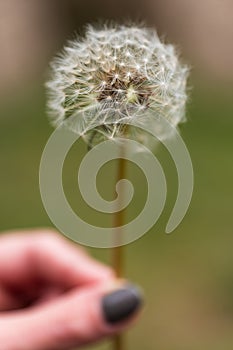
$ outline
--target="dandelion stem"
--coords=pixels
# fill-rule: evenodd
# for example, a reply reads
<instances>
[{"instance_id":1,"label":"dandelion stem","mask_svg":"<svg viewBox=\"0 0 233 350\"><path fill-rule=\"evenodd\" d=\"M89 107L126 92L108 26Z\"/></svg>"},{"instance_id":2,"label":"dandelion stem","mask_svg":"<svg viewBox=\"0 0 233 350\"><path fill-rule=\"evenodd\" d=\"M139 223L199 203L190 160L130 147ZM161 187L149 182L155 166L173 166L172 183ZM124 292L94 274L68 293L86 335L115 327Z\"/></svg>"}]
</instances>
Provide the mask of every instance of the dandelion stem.
<instances>
[{"instance_id":1,"label":"dandelion stem","mask_svg":"<svg viewBox=\"0 0 233 350\"><path fill-rule=\"evenodd\" d=\"M114 337L113 350L123 350L123 338L122 334L119 334Z\"/></svg>"},{"instance_id":2,"label":"dandelion stem","mask_svg":"<svg viewBox=\"0 0 233 350\"><path fill-rule=\"evenodd\" d=\"M123 231L122 227L124 224L124 217L125 215L124 210L117 210L114 214L114 225L117 229L116 236L114 237L115 241L115 243L117 246L113 248L113 265L116 275L116 277L120 278L123 277L123 261L122 248L123 248L121 244L122 242L122 237ZM126 168L126 160L122 158L118 158L117 181L121 179L125 178ZM121 152L120 156L122 157L124 155L125 149L124 151L124 146L121 146ZM119 203L120 207L121 203Z\"/></svg>"},{"instance_id":3,"label":"dandelion stem","mask_svg":"<svg viewBox=\"0 0 233 350\"><path fill-rule=\"evenodd\" d=\"M123 271L123 248L122 243L123 227L125 219L125 211L118 208L114 214L113 223L114 227L116 227L115 243L117 246L113 248L112 262L115 273L117 278L122 278L124 274ZM120 156L118 160L117 173L117 182L125 177L126 173L126 159L124 159L125 151L125 146L123 143L120 147ZM123 350L123 338L121 334L115 336L113 340L114 344L113 349L116 350ZM121 206L121 203L118 203L119 207Z\"/></svg>"}]
</instances>

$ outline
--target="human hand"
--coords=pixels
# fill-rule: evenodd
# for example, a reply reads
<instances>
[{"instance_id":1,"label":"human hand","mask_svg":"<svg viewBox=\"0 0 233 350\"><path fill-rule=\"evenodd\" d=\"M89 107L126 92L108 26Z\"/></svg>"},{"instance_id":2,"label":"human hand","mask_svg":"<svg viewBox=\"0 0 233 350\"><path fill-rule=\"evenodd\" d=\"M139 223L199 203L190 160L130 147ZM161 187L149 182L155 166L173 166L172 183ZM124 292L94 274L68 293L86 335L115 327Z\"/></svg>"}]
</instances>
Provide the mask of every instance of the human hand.
<instances>
[{"instance_id":1,"label":"human hand","mask_svg":"<svg viewBox=\"0 0 233 350\"><path fill-rule=\"evenodd\" d=\"M38 230L11 232L0 236L0 350L63 350L81 346L120 332L131 324L141 305L141 296L137 288L124 282L117 281L112 270L89 257L82 248L73 245L59 235L49 230Z\"/></svg>"}]
</instances>

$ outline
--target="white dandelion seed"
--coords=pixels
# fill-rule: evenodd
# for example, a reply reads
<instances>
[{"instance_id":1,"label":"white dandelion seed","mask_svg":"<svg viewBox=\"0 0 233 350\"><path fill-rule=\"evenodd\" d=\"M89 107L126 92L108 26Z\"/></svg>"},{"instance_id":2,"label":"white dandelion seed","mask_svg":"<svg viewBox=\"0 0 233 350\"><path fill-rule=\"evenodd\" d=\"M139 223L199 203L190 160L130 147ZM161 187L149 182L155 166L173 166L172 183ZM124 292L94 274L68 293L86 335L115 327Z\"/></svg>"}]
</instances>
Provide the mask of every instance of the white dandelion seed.
<instances>
[{"instance_id":1,"label":"white dandelion seed","mask_svg":"<svg viewBox=\"0 0 233 350\"><path fill-rule=\"evenodd\" d=\"M121 25L113 27L104 26L102 30L96 29L92 26L88 26L84 38L71 41L64 49L63 53L52 62L51 80L46 84L48 91L48 104L49 114L53 125L58 126L72 119L72 129L82 136L98 120L99 127L92 129L85 138L90 146L104 138L125 137L135 135L135 130L130 127L124 128L124 122L136 118L143 124L150 120L151 127L160 131L159 118L165 118L174 126L185 120L185 104L187 99L186 86L188 67L180 63L177 55L173 46L162 43L153 29ZM139 139L141 143L147 143L149 136L141 132Z\"/></svg>"}]
</instances>

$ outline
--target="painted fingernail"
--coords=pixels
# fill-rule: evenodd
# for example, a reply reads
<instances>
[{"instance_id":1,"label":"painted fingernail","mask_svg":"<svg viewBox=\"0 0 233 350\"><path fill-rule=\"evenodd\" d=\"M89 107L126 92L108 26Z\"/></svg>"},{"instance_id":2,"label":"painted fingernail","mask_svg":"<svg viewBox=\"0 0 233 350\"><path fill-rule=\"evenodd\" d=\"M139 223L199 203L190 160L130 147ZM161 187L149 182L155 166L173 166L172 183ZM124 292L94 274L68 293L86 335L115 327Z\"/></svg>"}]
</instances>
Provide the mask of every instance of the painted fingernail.
<instances>
[{"instance_id":1,"label":"painted fingernail","mask_svg":"<svg viewBox=\"0 0 233 350\"><path fill-rule=\"evenodd\" d=\"M114 324L125 320L132 315L139 309L142 304L142 294L137 286L132 285L128 285L120 289L114 291L104 296L102 300L102 304L105 321L110 324Z\"/></svg>"}]
</instances>

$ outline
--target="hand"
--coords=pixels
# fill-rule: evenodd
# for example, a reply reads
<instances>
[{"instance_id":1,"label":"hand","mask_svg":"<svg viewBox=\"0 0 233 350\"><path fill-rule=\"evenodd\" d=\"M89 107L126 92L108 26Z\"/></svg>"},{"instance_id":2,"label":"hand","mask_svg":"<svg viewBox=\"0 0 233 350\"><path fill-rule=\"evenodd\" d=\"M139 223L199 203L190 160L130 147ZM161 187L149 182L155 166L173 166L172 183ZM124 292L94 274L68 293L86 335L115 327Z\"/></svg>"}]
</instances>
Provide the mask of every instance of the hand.
<instances>
[{"instance_id":1,"label":"hand","mask_svg":"<svg viewBox=\"0 0 233 350\"><path fill-rule=\"evenodd\" d=\"M73 245L56 233L46 230L36 230L24 232L13 232L0 236L0 350L58 350L69 349L93 342L121 331L132 323L141 303L141 297L137 288L131 285L116 280L112 270L89 257L82 248Z\"/></svg>"}]
</instances>

